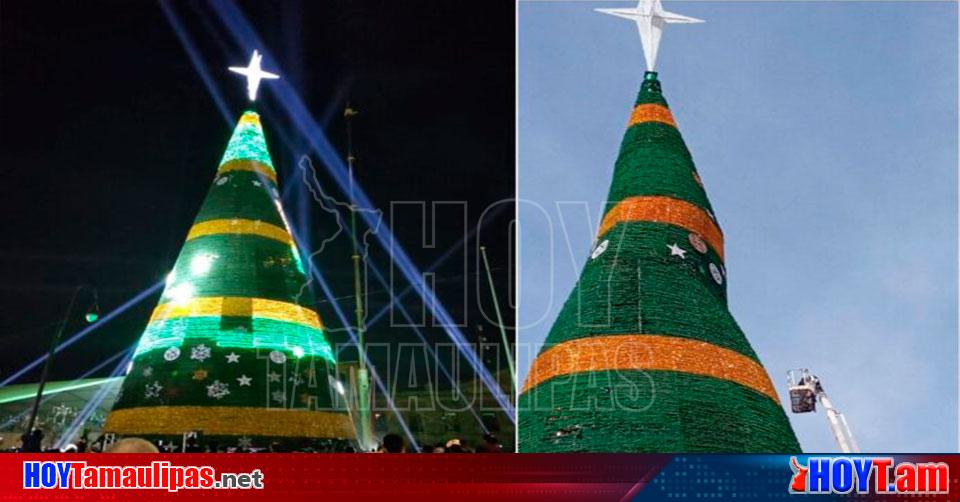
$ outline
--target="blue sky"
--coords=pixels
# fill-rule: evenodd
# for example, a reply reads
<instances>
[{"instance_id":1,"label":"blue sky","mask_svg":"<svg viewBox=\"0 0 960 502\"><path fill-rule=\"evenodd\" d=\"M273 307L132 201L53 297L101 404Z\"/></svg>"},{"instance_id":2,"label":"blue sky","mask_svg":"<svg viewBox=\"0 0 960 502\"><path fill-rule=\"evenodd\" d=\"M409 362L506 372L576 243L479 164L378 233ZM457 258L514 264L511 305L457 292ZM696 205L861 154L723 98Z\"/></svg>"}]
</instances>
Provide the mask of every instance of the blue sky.
<instances>
[{"instance_id":1,"label":"blue sky","mask_svg":"<svg viewBox=\"0 0 960 502\"><path fill-rule=\"evenodd\" d=\"M821 376L834 404L844 412L864 451L954 451L958 450L957 175L957 3L945 2L673 2L664 2L665 9L707 20L707 24L670 26L663 35L657 67L667 99L697 165L725 235L731 310L759 354L786 403L785 372L794 367L809 367ZM524 2L520 4L519 46L520 344L518 368L523 382L532 359L573 285L590 248L626 122L645 68L639 38L633 23L593 12L594 7L628 7L634 2ZM805 451L836 451L824 414L790 415Z\"/></svg>"}]
</instances>

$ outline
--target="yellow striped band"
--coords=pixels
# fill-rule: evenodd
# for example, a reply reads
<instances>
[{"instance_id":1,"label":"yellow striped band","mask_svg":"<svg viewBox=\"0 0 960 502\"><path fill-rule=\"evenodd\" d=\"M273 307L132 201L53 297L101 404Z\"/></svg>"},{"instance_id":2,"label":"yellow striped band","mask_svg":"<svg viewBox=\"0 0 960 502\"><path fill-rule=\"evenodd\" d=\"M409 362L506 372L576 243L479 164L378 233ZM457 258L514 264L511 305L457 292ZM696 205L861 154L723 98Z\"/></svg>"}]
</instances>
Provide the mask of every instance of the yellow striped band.
<instances>
[{"instance_id":1,"label":"yellow striped band","mask_svg":"<svg viewBox=\"0 0 960 502\"><path fill-rule=\"evenodd\" d=\"M299 324L320 330L322 326L316 312L308 308L291 303L260 298L240 297L199 297L180 304L173 302L158 305L150 318L150 323L176 318L189 317L216 317L225 316L262 318Z\"/></svg>"},{"instance_id":2,"label":"yellow striped band","mask_svg":"<svg viewBox=\"0 0 960 502\"><path fill-rule=\"evenodd\" d=\"M677 126L670 110L662 105L654 104L642 104L636 106L632 112L628 123L628 127L641 123L648 122L659 122L675 127Z\"/></svg>"},{"instance_id":3,"label":"yellow striped band","mask_svg":"<svg viewBox=\"0 0 960 502\"><path fill-rule=\"evenodd\" d=\"M275 171L262 163L251 159L236 159L227 162L220 166L217 172L217 175L232 171L246 171L259 173L271 180L275 184L277 184L277 175Z\"/></svg>"},{"instance_id":4,"label":"yellow striped band","mask_svg":"<svg viewBox=\"0 0 960 502\"><path fill-rule=\"evenodd\" d=\"M175 435L190 431L199 430L210 437L218 435L332 438L350 439L356 436L353 426L347 413L327 411L313 411L302 409L213 406L158 406L114 410L108 416L103 431L127 435Z\"/></svg>"},{"instance_id":5,"label":"yellow striped band","mask_svg":"<svg viewBox=\"0 0 960 502\"><path fill-rule=\"evenodd\" d=\"M258 220L234 219L219 219L206 221L194 224L190 230L186 239L188 241L200 237L208 235L233 234L255 235L275 240L292 246L292 238L287 230L283 228Z\"/></svg>"},{"instance_id":6,"label":"yellow striped band","mask_svg":"<svg viewBox=\"0 0 960 502\"><path fill-rule=\"evenodd\" d=\"M260 129L262 129L261 123L259 119L259 115L255 112L251 111L246 111L241 117L239 123L252 125Z\"/></svg>"},{"instance_id":7,"label":"yellow striped band","mask_svg":"<svg viewBox=\"0 0 960 502\"><path fill-rule=\"evenodd\" d=\"M562 342L541 353L535 360L523 389L523 393L552 378L584 372L628 370L671 371L705 376L737 383L767 396L774 401L779 402L776 391L765 369L755 360L737 352L702 341L665 335L628 334L589 337Z\"/></svg>"},{"instance_id":8,"label":"yellow striped band","mask_svg":"<svg viewBox=\"0 0 960 502\"><path fill-rule=\"evenodd\" d=\"M664 196L636 196L624 199L615 205L603 218L598 235L602 236L618 223L634 221L649 221L669 224L681 227L697 234L712 247L722 260L724 256L722 232L710 216L700 207L682 200Z\"/></svg>"}]
</instances>

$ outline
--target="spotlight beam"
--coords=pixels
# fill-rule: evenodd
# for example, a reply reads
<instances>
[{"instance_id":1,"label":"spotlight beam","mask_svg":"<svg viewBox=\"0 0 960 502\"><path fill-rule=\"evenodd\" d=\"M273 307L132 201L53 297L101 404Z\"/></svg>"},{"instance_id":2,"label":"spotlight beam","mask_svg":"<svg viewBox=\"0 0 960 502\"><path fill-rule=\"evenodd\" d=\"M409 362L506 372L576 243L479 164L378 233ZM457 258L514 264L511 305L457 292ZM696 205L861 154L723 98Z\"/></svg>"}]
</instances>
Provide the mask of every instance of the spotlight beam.
<instances>
[{"instance_id":1,"label":"spotlight beam","mask_svg":"<svg viewBox=\"0 0 960 502\"><path fill-rule=\"evenodd\" d=\"M84 406L54 444L55 448L62 448L67 441L78 431L89 418L110 392L120 381L118 380L103 384L94 395ZM111 373L111 377L116 377L122 375L133 357L135 350L135 346L127 350L125 355Z\"/></svg>"},{"instance_id":2,"label":"spotlight beam","mask_svg":"<svg viewBox=\"0 0 960 502\"><path fill-rule=\"evenodd\" d=\"M181 44L187 53L194 68L200 76L204 84L214 101L218 109L225 120L230 125L233 115L228 108L222 95L215 85L212 78L206 68L208 67L206 63L195 46L191 42L182 22L169 4L168 0L161 0L159 3L162 10Z\"/></svg>"},{"instance_id":3,"label":"spotlight beam","mask_svg":"<svg viewBox=\"0 0 960 502\"><path fill-rule=\"evenodd\" d=\"M483 365L452 318L425 282L422 275L389 229L385 227L375 234L382 247L388 251L407 281L411 283L464 358L473 366L479 377L512 422L516 423L514 408L511 400ZM357 208L369 228L375 228L377 223L374 215L370 212L373 205L361 187L354 183L352 191L350 178L343 160L332 146L320 127L289 83L282 80L273 88L275 95L292 122L309 141L312 148L323 162L343 193L347 194L352 204ZM214 0L211 4L238 45L249 51L265 46L251 24L233 3L220 0ZM263 48L265 58L276 67L276 60Z\"/></svg>"},{"instance_id":4,"label":"spotlight beam","mask_svg":"<svg viewBox=\"0 0 960 502\"><path fill-rule=\"evenodd\" d=\"M190 57L194 66L204 83L208 91L217 103L227 123L231 123L231 116L225 105L221 106L223 100L219 91L210 78L202 59L196 51L188 35L177 17L165 0L160 1L168 20L177 34L178 38ZM308 264L311 273L320 284L354 343L357 343L356 336L336 302L334 296L320 273L310 260ZM420 451L420 448L402 417L396 409L384 385L375 371L370 371L378 387L384 395L415 450ZM287 145L291 144L285 134L281 133ZM303 248L299 243L298 239L294 236L302 252Z\"/></svg>"},{"instance_id":5,"label":"spotlight beam","mask_svg":"<svg viewBox=\"0 0 960 502\"><path fill-rule=\"evenodd\" d=\"M71 381L71 384L75 384L81 380L86 378L100 370L135 347L128 349L124 349L98 364L85 372L78 377ZM0 428L5 429L11 426L31 412L31 408L27 408L26 410L11 418L0 426ZM52 392L50 393L45 393L45 397L41 400L41 405L54 397L58 392ZM28 396L24 396L24 398L36 396L32 391Z\"/></svg>"},{"instance_id":6,"label":"spotlight beam","mask_svg":"<svg viewBox=\"0 0 960 502\"><path fill-rule=\"evenodd\" d=\"M133 298L104 316L94 323L86 327L59 344L54 353L59 353L92 332L104 325L130 308L148 298L158 291L164 286L165 282L162 280L140 293ZM0 387L5 386L16 380L39 365L46 361L48 354L44 354L0 382Z\"/></svg>"},{"instance_id":7,"label":"spotlight beam","mask_svg":"<svg viewBox=\"0 0 960 502\"><path fill-rule=\"evenodd\" d=\"M345 314L337 303L336 298L318 267L314 266L312 262L313 258L310 254L306 254L300 240L291 227L291 234L300 251L301 256L306 256L310 262L309 271L320 286L335 312L342 325L347 331L353 343L358 345L358 339ZM393 400L379 375L371 364L364 351L359 351L364 359L376 385L386 399L387 403L407 437L411 445L417 452L421 451L420 447L411 431L402 416L397 409Z\"/></svg>"},{"instance_id":8,"label":"spotlight beam","mask_svg":"<svg viewBox=\"0 0 960 502\"><path fill-rule=\"evenodd\" d=\"M435 351L417 326L404 306L399 301L396 305L403 317L420 339L424 347L432 358L437 362L438 366L442 371L458 394L465 402L468 402L461 388L459 381L456 381L451 374L441 362ZM473 406L467 407L483 431L488 434L490 433L487 427L483 424L482 420L475 410ZM371 264L370 268L374 271L374 275L385 288L389 288L382 274L377 267ZM372 325L368 323L368 329Z\"/></svg>"}]
</instances>

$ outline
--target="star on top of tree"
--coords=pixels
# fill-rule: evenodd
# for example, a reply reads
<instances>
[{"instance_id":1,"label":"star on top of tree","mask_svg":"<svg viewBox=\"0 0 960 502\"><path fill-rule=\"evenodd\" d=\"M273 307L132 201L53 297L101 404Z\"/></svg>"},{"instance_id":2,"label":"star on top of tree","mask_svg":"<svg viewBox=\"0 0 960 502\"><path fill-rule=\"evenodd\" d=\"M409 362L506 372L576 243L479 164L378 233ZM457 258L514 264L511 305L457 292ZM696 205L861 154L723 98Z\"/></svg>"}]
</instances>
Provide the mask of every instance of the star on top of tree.
<instances>
[{"instance_id":1,"label":"star on top of tree","mask_svg":"<svg viewBox=\"0 0 960 502\"><path fill-rule=\"evenodd\" d=\"M259 86L262 80L267 79L279 79L279 75L264 71L261 67L262 55L256 50L254 50L249 63L247 67L228 67L230 71L246 76L247 84L248 97L250 101L255 101Z\"/></svg>"},{"instance_id":2,"label":"star on top of tree","mask_svg":"<svg viewBox=\"0 0 960 502\"><path fill-rule=\"evenodd\" d=\"M654 72L661 35L666 24L678 24L703 23L703 20L665 11L661 4L661 0L639 0L636 8L600 8L595 10L599 12L634 21L637 26L640 35L648 71Z\"/></svg>"}]
</instances>

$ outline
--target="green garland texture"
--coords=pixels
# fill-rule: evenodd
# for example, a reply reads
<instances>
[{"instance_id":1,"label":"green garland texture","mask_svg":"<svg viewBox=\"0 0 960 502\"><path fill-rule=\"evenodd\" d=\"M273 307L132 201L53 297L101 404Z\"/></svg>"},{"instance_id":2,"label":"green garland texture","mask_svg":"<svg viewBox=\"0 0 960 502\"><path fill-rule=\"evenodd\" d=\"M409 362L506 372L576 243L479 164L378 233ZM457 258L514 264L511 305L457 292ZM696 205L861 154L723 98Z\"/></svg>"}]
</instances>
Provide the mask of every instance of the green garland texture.
<instances>
[{"instance_id":1,"label":"green garland texture","mask_svg":"<svg viewBox=\"0 0 960 502\"><path fill-rule=\"evenodd\" d=\"M146 327L113 410L159 407L198 406L307 410L344 413L328 379L336 360L321 328L283 319L245 315L233 311L153 320ZM190 293L179 299L185 305L206 298L260 299L314 311L316 302L294 247L275 238L251 233L210 233L187 239L170 274L160 304L176 303L186 283ZM258 117L249 111L238 122L220 166L232 161L249 161L263 171L237 169L223 170L216 177L194 222L250 221L287 230L276 185L262 172L274 172ZM183 433L191 430L189 417L184 418Z\"/></svg>"},{"instance_id":2,"label":"green garland texture","mask_svg":"<svg viewBox=\"0 0 960 502\"><path fill-rule=\"evenodd\" d=\"M597 371L589 369L545 378L524 391L519 398L519 449L524 452L796 452L801 449L782 406L768 395L730 380L684 371L622 369ZM759 363L758 357L727 308L726 273L719 251L711 246L694 247L690 230L667 222L629 220L616 223L599 238L598 245L605 246L588 259L577 283L552 326L540 355L566 341L616 335L651 335L695 340L727 349ZM629 127L623 138L608 198L607 212L628 197L659 196L687 202L703 210L715 224L713 210L699 179L691 156L677 128L662 121L642 121ZM667 106L655 73L647 73L635 104ZM701 361L703 367L722 366L726 361ZM681 256L671 253L671 244L686 252Z\"/></svg>"}]
</instances>

